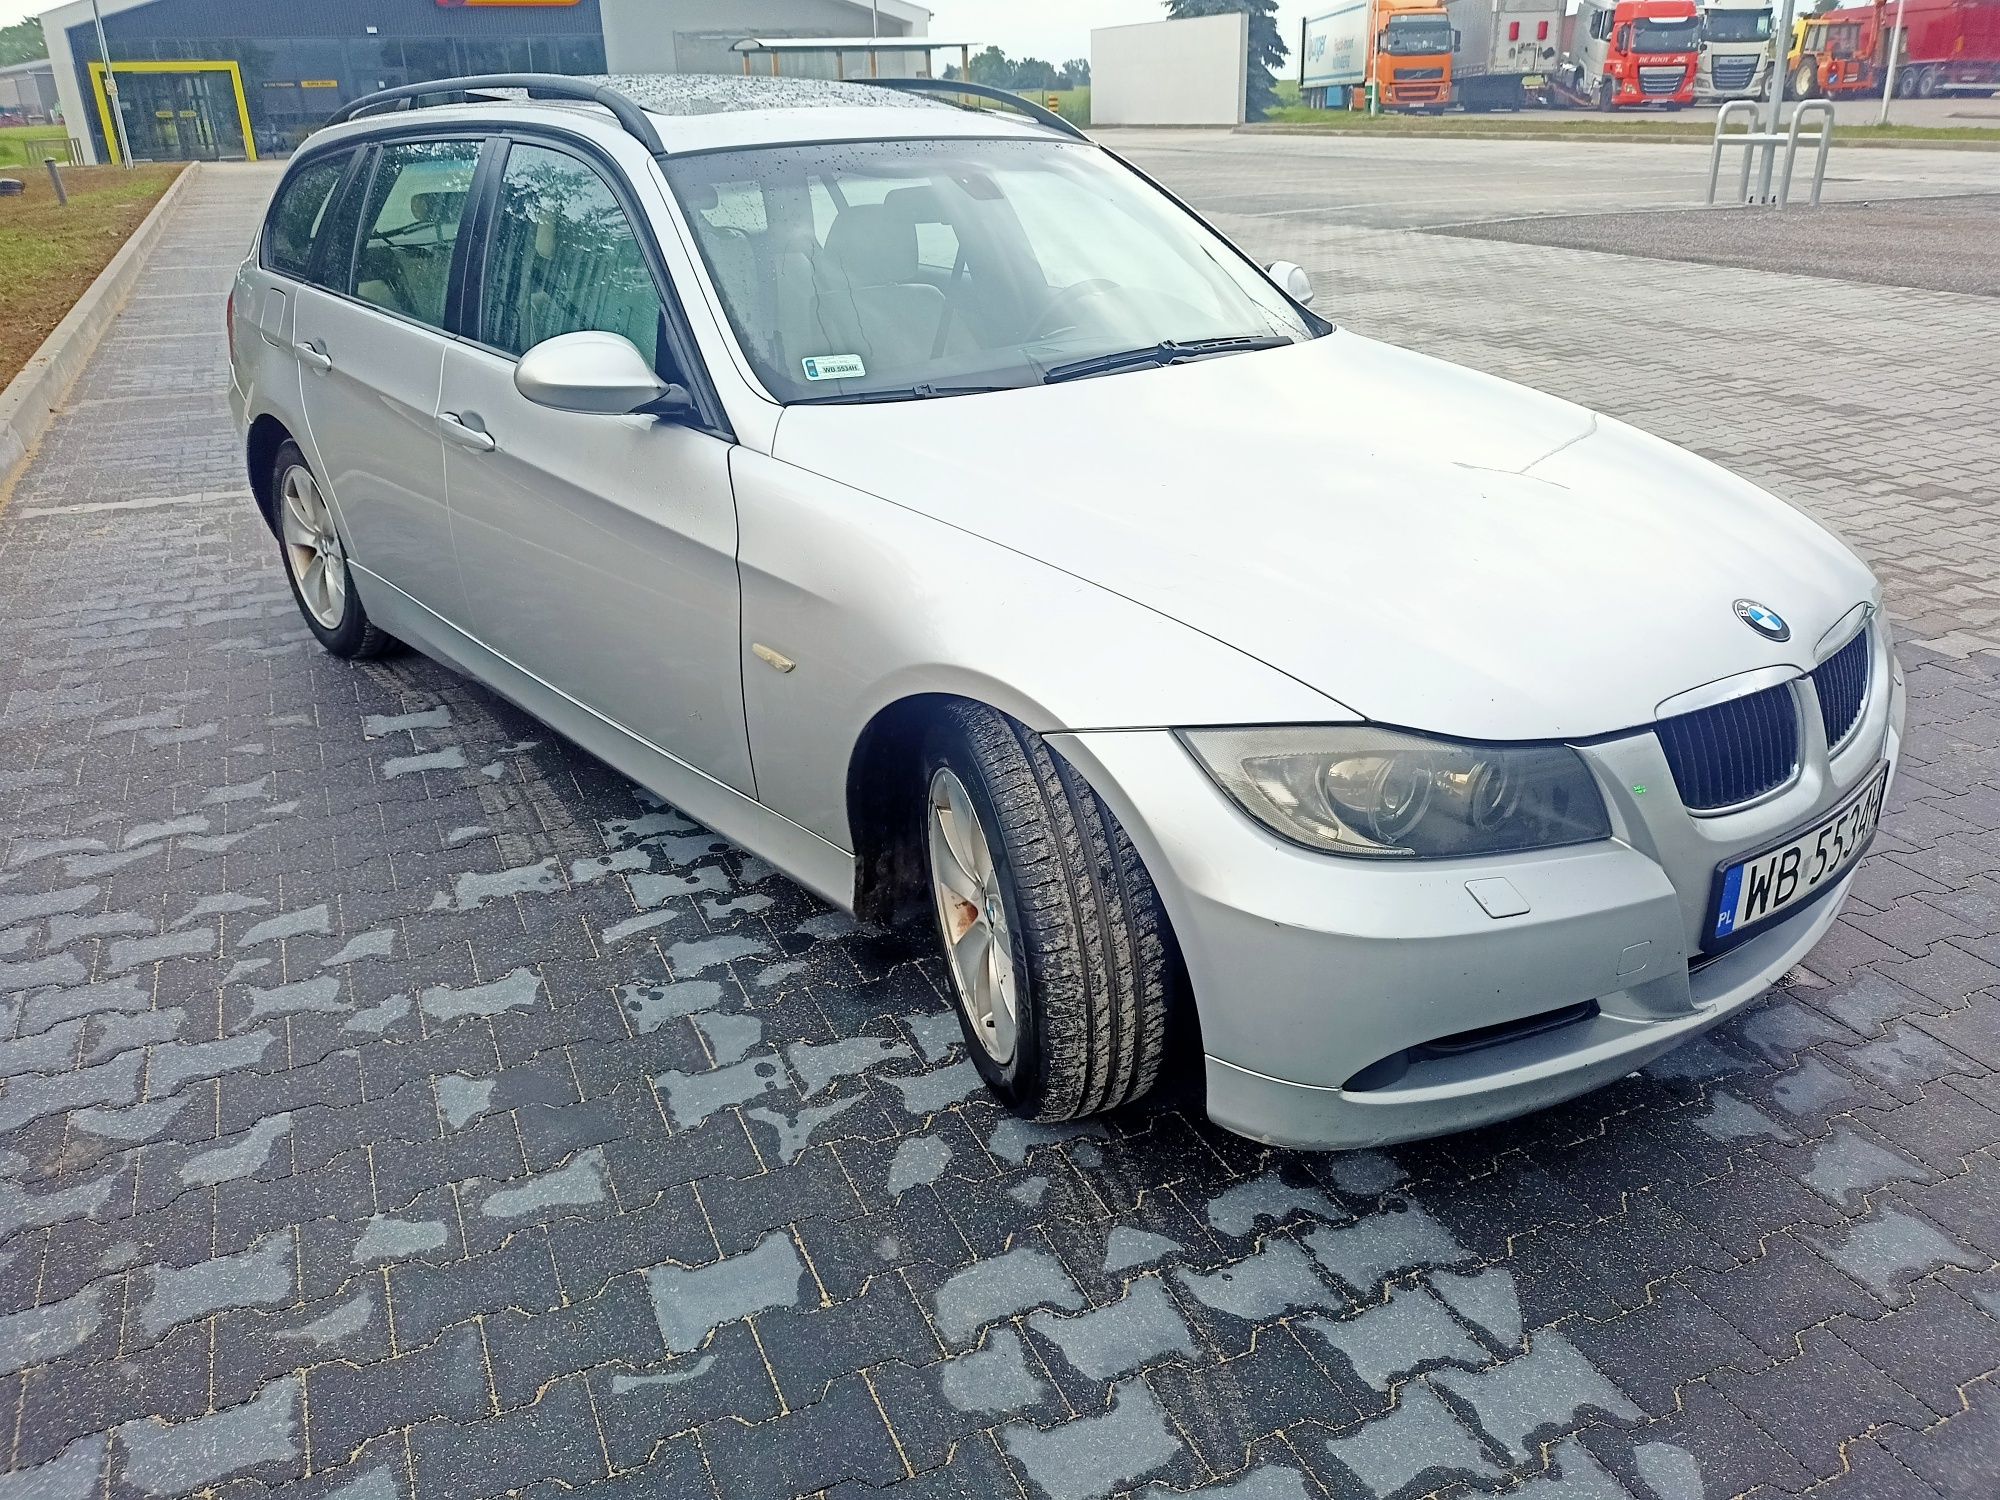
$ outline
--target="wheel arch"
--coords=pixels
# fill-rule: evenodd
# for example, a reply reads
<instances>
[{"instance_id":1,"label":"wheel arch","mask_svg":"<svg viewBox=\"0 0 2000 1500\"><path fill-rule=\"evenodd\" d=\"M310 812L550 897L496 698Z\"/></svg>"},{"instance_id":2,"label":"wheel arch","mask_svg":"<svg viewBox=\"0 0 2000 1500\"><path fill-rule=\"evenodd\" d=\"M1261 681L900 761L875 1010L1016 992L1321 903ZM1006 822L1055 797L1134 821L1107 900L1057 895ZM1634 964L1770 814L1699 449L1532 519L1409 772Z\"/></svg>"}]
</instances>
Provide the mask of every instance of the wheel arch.
<instances>
[{"instance_id":1,"label":"wheel arch","mask_svg":"<svg viewBox=\"0 0 2000 1500\"><path fill-rule=\"evenodd\" d=\"M268 529L277 535L276 500L273 484L276 455L285 442L298 440L277 416L266 413L252 420L247 433L245 455L249 487Z\"/></svg>"},{"instance_id":2,"label":"wheel arch","mask_svg":"<svg viewBox=\"0 0 2000 1500\"><path fill-rule=\"evenodd\" d=\"M864 726L850 754L846 782L846 808L854 855L854 909L859 918L886 926L901 925L923 915L923 867L919 845L919 820L913 815L915 790L921 777L924 740L950 704L979 701L956 693L926 692L901 697L878 710Z\"/></svg>"}]
</instances>

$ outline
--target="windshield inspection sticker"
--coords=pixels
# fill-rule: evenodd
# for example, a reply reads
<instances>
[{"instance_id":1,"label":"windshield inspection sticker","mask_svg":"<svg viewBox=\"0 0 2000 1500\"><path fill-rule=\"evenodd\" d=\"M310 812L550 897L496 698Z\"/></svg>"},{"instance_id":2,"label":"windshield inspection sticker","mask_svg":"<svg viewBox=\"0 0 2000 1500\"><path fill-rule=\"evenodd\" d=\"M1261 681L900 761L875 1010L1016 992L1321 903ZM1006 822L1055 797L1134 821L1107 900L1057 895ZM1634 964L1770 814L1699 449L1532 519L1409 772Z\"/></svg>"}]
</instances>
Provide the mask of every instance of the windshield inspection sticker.
<instances>
[{"instance_id":1,"label":"windshield inspection sticker","mask_svg":"<svg viewBox=\"0 0 2000 1500\"><path fill-rule=\"evenodd\" d=\"M864 377L866 373L863 359L859 355L843 354L803 358L804 376L810 381L851 379Z\"/></svg>"}]
</instances>

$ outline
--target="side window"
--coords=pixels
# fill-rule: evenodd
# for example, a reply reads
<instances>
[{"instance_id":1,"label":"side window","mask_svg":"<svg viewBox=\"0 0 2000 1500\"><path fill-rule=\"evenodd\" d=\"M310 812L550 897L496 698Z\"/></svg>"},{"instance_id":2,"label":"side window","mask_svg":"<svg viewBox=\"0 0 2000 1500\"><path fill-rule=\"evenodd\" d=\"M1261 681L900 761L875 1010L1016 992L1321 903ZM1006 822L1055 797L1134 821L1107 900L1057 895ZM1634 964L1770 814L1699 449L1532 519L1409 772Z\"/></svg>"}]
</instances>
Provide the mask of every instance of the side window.
<instances>
[{"instance_id":1,"label":"side window","mask_svg":"<svg viewBox=\"0 0 2000 1500\"><path fill-rule=\"evenodd\" d=\"M575 157L546 147L517 144L510 151L483 272L481 335L486 343L518 355L553 337L579 331L603 331L624 335L658 368L663 350L663 311L659 292L638 239L616 197L598 172Z\"/></svg>"},{"instance_id":2,"label":"side window","mask_svg":"<svg viewBox=\"0 0 2000 1500\"><path fill-rule=\"evenodd\" d=\"M453 255L480 150L477 140L391 144L382 148L363 218L364 230L355 281L355 295L363 301L435 327L443 325Z\"/></svg>"},{"instance_id":3,"label":"side window","mask_svg":"<svg viewBox=\"0 0 2000 1500\"><path fill-rule=\"evenodd\" d=\"M292 277L304 278L311 260L315 239L352 155L346 152L315 159L301 168L284 184L270 211L264 261L267 268Z\"/></svg>"}]
</instances>

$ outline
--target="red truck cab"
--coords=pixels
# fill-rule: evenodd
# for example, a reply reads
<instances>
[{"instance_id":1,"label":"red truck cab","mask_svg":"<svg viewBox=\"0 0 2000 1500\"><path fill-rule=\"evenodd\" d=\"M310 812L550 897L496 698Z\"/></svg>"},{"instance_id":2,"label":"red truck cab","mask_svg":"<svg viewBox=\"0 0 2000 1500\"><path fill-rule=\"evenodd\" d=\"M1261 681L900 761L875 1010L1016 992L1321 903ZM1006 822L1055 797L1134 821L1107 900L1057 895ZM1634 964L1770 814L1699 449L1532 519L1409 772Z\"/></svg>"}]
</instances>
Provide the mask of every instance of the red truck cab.
<instances>
[{"instance_id":1,"label":"red truck cab","mask_svg":"<svg viewBox=\"0 0 2000 1500\"><path fill-rule=\"evenodd\" d=\"M1566 18L1564 57L1554 76L1555 88L1570 100L1606 110L1655 104L1676 109L1693 101L1700 48L1700 19L1693 0L1585 0L1579 10Z\"/></svg>"}]
</instances>

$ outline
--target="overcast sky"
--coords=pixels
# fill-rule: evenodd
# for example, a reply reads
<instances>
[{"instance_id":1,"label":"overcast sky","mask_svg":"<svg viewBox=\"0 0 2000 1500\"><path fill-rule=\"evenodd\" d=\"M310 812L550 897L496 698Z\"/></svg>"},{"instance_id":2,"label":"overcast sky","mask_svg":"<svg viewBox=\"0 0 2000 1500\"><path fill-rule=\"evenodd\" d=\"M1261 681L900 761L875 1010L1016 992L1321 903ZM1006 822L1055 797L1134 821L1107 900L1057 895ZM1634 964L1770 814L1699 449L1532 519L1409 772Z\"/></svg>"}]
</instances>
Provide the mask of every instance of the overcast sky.
<instances>
[{"instance_id":1,"label":"overcast sky","mask_svg":"<svg viewBox=\"0 0 2000 1500\"><path fill-rule=\"evenodd\" d=\"M934 12L931 30L937 37L998 45L1013 56L1035 55L1057 63L1089 55L1089 33L1092 28L1161 19L1165 12L1160 0L926 0ZM1309 0L1281 0L1279 19L1280 30L1294 50L1302 18L1307 12ZM0 26L46 9L53 0L0 0Z\"/></svg>"}]
</instances>

